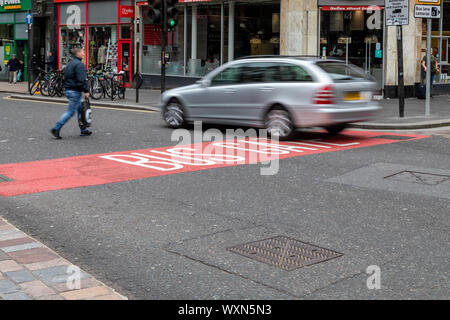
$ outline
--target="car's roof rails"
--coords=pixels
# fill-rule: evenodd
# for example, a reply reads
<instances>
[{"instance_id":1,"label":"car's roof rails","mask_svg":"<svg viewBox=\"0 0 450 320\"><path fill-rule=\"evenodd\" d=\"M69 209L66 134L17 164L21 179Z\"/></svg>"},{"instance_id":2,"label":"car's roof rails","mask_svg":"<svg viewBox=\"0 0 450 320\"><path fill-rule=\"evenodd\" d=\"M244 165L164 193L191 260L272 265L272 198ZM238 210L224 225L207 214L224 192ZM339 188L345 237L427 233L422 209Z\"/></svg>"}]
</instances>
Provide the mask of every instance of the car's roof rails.
<instances>
[{"instance_id":1,"label":"car's roof rails","mask_svg":"<svg viewBox=\"0 0 450 320\"><path fill-rule=\"evenodd\" d=\"M237 60L255 59L262 58L281 58L300 59L305 59L309 58L318 59L337 59L334 57L325 57L314 55L248 55L250 56L245 56L234 59Z\"/></svg>"}]
</instances>

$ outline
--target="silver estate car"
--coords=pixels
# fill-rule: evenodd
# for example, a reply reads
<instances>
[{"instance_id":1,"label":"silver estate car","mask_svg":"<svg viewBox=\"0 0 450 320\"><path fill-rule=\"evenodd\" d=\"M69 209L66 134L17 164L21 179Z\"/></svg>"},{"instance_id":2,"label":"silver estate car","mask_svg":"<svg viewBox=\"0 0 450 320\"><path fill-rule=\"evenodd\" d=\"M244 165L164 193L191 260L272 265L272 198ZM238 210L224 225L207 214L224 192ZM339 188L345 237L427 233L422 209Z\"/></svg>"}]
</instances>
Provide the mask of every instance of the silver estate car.
<instances>
[{"instance_id":1,"label":"silver estate car","mask_svg":"<svg viewBox=\"0 0 450 320\"><path fill-rule=\"evenodd\" d=\"M373 119L380 108L372 97L377 83L361 69L353 65L347 65L340 60L324 59L317 57L292 57L274 56L272 57L248 57L225 64L211 72L195 84L166 91L161 98L161 110L164 121L172 128L178 128L189 122L200 120L206 123L223 124L261 128L266 128L271 136L277 135L279 139L289 139L296 128L315 127L323 127L331 133L336 134L343 130L348 123Z\"/></svg>"}]
</instances>

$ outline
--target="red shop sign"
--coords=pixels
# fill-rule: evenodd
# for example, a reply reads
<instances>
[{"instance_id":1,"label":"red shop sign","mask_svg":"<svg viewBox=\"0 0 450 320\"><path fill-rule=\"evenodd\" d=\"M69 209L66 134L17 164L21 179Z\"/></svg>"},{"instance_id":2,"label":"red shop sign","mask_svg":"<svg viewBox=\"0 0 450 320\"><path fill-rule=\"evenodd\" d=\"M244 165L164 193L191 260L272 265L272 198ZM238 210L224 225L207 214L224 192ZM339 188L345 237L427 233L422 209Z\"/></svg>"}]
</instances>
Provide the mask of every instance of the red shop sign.
<instances>
[{"instance_id":1,"label":"red shop sign","mask_svg":"<svg viewBox=\"0 0 450 320\"><path fill-rule=\"evenodd\" d=\"M132 6L120 6L120 17L123 18L133 18L134 16L134 7Z\"/></svg>"},{"instance_id":2,"label":"red shop sign","mask_svg":"<svg viewBox=\"0 0 450 320\"><path fill-rule=\"evenodd\" d=\"M379 6L371 5L373 6L349 6L343 5L341 6L337 5L335 6L323 6L321 7L322 11L363 11L372 10L376 11L383 10L383 8Z\"/></svg>"}]
</instances>

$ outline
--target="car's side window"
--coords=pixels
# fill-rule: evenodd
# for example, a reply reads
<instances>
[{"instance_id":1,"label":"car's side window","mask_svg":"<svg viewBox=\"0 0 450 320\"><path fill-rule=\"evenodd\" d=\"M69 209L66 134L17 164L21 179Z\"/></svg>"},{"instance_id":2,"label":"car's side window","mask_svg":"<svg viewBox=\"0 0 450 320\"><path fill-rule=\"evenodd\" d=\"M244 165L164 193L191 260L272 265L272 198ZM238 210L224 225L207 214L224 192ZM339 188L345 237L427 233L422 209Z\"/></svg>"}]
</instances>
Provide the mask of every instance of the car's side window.
<instances>
[{"instance_id":1,"label":"car's side window","mask_svg":"<svg viewBox=\"0 0 450 320\"><path fill-rule=\"evenodd\" d=\"M242 67L242 79L241 83L246 83L246 84L263 82L265 70L264 69L264 65L260 64L247 64Z\"/></svg>"},{"instance_id":2,"label":"car's side window","mask_svg":"<svg viewBox=\"0 0 450 320\"><path fill-rule=\"evenodd\" d=\"M302 67L297 65L289 64L282 64L281 66L280 64L280 69L281 81L284 82L312 82L313 80L312 76Z\"/></svg>"},{"instance_id":3,"label":"car's side window","mask_svg":"<svg viewBox=\"0 0 450 320\"><path fill-rule=\"evenodd\" d=\"M281 77L279 65L273 64L269 64L266 69L265 71L264 82L279 82L281 81Z\"/></svg>"},{"instance_id":4,"label":"car's side window","mask_svg":"<svg viewBox=\"0 0 450 320\"><path fill-rule=\"evenodd\" d=\"M214 77L211 81L211 86L219 86L236 84L240 82L241 82L242 72L241 66L230 66L230 67L224 70Z\"/></svg>"}]
</instances>

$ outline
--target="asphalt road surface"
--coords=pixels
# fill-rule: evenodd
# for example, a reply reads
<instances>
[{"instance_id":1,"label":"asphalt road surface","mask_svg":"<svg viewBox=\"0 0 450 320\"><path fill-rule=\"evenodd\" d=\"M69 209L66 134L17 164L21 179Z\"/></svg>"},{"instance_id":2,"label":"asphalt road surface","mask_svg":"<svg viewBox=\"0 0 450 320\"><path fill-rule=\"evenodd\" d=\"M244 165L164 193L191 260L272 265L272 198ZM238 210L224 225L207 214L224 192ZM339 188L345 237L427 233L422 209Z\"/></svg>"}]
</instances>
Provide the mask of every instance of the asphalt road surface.
<instances>
[{"instance_id":1,"label":"asphalt road surface","mask_svg":"<svg viewBox=\"0 0 450 320\"><path fill-rule=\"evenodd\" d=\"M0 102L0 176L5 170L27 181L16 187L7 187L8 181L0 182L0 215L131 299L398 299L450 299L450 179L450 128L409 132L412 136L402 136L405 132L369 133L362 131L346 131L340 139L321 133L299 133L298 137L316 145L318 152L304 149L280 161L279 173L273 175L261 175L261 164L214 166L150 174L151 168L108 159L99 160L97 155L174 146L178 143L170 140L172 131L165 127L158 113L107 109L94 109L95 123L92 137L80 137L74 119L62 131L63 140L53 140L48 131L66 108L59 104L7 100L2 95ZM230 251L229 247L279 236L283 236L338 252L339 257L289 271ZM80 176L65 180L65 166L70 165ZM378 273L372 270L380 270L380 289L369 285ZM28 164L40 160L52 160L47 162ZM54 160L75 156L72 160Z\"/></svg>"}]
</instances>

